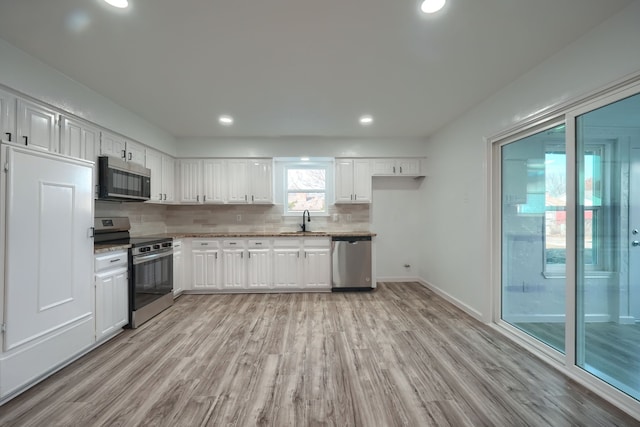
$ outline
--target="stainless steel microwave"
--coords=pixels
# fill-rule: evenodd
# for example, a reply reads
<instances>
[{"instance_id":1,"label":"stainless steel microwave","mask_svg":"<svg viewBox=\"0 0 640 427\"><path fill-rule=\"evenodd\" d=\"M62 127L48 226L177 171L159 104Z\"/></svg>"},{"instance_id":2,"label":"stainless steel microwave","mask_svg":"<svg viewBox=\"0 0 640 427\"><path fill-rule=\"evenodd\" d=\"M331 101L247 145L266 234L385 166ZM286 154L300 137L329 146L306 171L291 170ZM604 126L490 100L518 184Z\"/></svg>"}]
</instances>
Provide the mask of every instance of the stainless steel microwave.
<instances>
[{"instance_id":1,"label":"stainless steel microwave","mask_svg":"<svg viewBox=\"0 0 640 427\"><path fill-rule=\"evenodd\" d=\"M124 201L145 201L150 199L151 186L150 188L151 171L143 166L128 162L118 158L109 156L98 157L98 198L101 200Z\"/></svg>"}]
</instances>

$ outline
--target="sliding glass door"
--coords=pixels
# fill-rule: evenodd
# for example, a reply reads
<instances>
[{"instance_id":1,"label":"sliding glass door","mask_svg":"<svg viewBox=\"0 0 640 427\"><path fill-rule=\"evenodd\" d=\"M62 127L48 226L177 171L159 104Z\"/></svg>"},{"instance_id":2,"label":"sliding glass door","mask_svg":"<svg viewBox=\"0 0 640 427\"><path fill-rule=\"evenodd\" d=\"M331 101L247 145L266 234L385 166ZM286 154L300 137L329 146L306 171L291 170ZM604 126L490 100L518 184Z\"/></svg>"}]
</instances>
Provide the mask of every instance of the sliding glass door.
<instances>
[{"instance_id":1,"label":"sliding glass door","mask_svg":"<svg viewBox=\"0 0 640 427\"><path fill-rule=\"evenodd\" d=\"M577 157L577 198L576 283L576 365L637 399L640 394L640 292L640 187L640 94L604 106L575 117Z\"/></svg>"},{"instance_id":2,"label":"sliding glass door","mask_svg":"<svg viewBox=\"0 0 640 427\"><path fill-rule=\"evenodd\" d=\"M565 125L557 125L507 143L501 147L502 191L502 302L502 319L561 352L565 350L566 218L566 203L567 187L565 137Z\"/></svg>"},{"instance_id":3,"label":"sliding glass door","mask_svg":"<svg viewBox=\"0 0 640 427\"><path fill-rule=\"evenodd\" d=\"M595 377L627 395L617 394L621 399L640 398L640 84L558 114L556 119L494 142L494 159L500 163L494 187L500 194L498 227L500 292L500 319L529 336L529 340L565 361L566 368L589 382L603 386Z\"/></svg>"}]
</instances>

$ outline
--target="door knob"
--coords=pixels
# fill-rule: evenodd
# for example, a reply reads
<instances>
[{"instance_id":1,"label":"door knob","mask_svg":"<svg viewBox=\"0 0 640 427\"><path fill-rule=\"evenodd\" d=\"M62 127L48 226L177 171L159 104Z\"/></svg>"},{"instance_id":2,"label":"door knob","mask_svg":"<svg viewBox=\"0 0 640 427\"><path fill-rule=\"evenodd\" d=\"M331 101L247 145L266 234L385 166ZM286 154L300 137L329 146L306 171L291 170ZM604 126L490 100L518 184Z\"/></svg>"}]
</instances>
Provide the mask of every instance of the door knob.
<instances>
[{"instance_id":1,"label":"door knob","mask_svg":"<svg viewBox=\"0 0 640 427\"><path fill-rule=\"evenodd\" d=\"M632 246L636 247L640 246L640 241L635 240L635 241L632 242Z\"/></svg>"}]
</instances>

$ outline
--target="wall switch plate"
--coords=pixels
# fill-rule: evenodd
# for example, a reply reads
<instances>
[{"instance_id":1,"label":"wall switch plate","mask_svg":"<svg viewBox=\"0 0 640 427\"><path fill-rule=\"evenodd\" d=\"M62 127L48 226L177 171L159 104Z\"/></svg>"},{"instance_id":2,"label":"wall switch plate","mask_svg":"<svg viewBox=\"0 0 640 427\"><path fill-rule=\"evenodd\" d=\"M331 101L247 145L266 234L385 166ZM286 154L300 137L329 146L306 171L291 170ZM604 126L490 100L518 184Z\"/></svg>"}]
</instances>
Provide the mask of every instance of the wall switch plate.
<instances>
[{"instance_id":1,"label":"wall switch plate","mask_svg":"<svg viewBox=\"0 0 640 427\"><path fill-rule=\"evenodd\" d=\"M352 216L351 214L347 214L346 217L347 222L351 222L352 220Z\"/></svg>"},{"instance_id":2,"label":"wall switch plate","mask_svg":"<svg viewBox=\"0 0 640 427\"><path fill-rule=\"evenodd\" d=\"M242 216L241 214L237 214L236 218L237 222L241 222L242 220Z\"/></svg>"}]
</instances>

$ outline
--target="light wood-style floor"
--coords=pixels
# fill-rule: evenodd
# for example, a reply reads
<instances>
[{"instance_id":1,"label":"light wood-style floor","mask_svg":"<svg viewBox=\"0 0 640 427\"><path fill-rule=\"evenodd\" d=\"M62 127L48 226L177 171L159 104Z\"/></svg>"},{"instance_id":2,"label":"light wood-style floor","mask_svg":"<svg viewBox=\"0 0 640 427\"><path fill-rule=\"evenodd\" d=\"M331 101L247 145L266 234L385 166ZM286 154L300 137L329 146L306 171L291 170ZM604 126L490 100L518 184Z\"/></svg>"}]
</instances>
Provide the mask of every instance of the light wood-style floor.
<instances>
[{"instance_id":1,"label":"light wood-style floor","mask_svg":"<svg viewBox=\"0 0 640 427\"><path fill-rule=\"evenodd\" d=\"M487 326L482 325L417 283L381 283L375 292L368 293L181 296L174 306L137 330L129 330L0 408L0 426L135 426L142 425L175 426L267 425L276 426L397 426L610 426L639 425L637 422L535 358Z\"/></svg>"}]
</instances>

